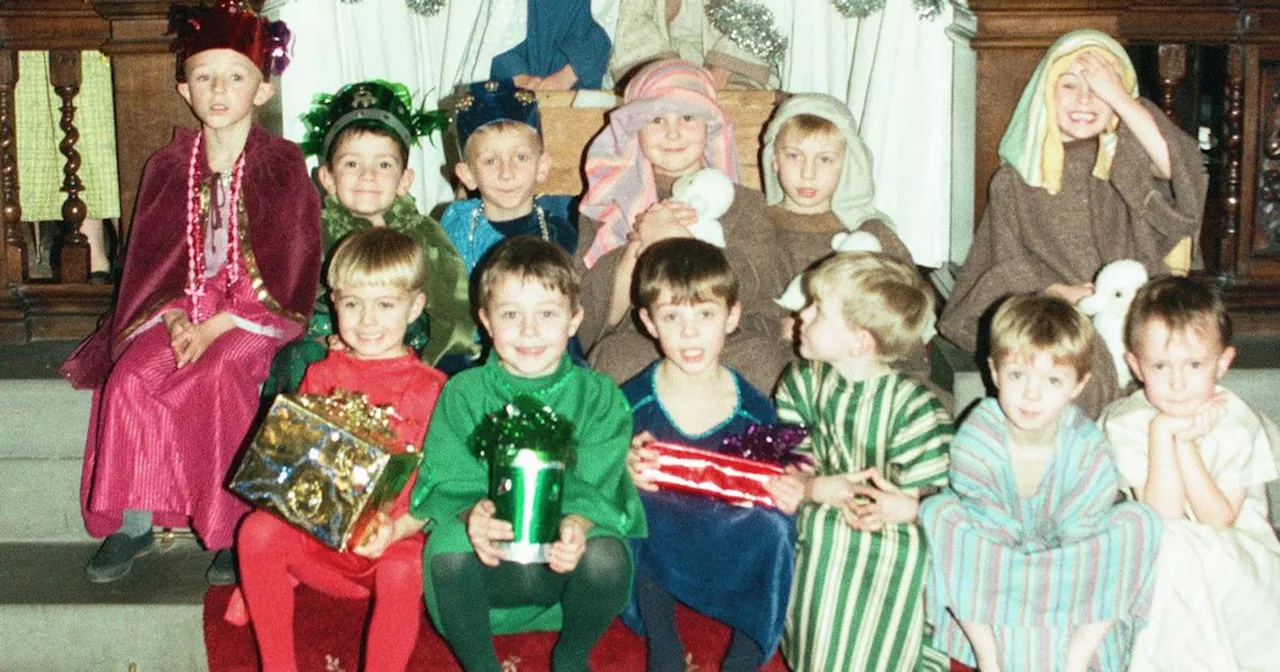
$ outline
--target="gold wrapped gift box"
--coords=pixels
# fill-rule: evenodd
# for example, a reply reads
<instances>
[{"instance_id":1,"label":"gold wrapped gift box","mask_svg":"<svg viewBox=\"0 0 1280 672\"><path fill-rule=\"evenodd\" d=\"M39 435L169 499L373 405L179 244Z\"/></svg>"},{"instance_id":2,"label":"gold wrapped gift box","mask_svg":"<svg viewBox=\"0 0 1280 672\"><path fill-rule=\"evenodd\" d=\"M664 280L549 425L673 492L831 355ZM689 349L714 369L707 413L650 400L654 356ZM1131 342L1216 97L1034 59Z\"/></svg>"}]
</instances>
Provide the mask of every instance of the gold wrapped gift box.
<instances>
[{"instance_id":1,"label":"gold wrapped gift box","mask_svg":"<svg viewBox=\"0 0 1280 672\"><path fill-rule=\"evenodd\" d=\"M394 409L370 406L364 396L339 392L329 396L281 395L276 398L228 487L247 501L278 515L333 549L344 550L360 542L365 525L380 508L389 506L417 470L423 453L398 441L390 422Z\"/></svg>"}]
</instances>

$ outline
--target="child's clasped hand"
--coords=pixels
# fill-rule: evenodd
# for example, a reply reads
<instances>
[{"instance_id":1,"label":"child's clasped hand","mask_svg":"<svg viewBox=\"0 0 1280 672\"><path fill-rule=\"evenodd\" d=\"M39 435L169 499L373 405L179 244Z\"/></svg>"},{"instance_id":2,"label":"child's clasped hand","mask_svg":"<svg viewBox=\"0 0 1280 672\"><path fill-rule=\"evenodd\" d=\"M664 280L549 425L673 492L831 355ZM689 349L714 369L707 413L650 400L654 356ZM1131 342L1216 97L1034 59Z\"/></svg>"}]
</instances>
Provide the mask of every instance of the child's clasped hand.
<instances>
[{"instance_id":1,"label":"child's clasped hand","mask_svg":"<svg viewBox=\"0 0 1280 672\"><path fill-rule=\"evenodd\" d=\"M504 552L496 546L495 542L514 540L514 531L511 522L495 518L496 506L491 500L482 499L471 508L467 518L467 528L468 536L480 561L487 566L496 567L504 557Z\"/></svg>"}]
</instances>

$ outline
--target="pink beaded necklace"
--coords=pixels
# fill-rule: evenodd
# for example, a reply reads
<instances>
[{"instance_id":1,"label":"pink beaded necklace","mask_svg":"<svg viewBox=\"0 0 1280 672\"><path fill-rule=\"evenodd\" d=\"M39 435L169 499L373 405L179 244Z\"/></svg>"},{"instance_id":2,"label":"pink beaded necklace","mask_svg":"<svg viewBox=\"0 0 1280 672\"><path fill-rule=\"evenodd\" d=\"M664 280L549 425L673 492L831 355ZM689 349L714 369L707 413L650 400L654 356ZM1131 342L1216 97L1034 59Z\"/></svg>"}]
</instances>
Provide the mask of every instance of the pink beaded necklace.
<instances>
[{"instance_id":1,"label":"pink beaded necklace","mask_svg":"<svg viewBox=\"0 0 1280 672\"><path fill-rule=\"evenodd\" d=\"M205 294L205 283L204 230L200 208L201 176L200 154L202 146L203 132L196 134L190 154L187 185L187 208L186 237L188 256L188 274L185 292L192 302L192 321L198 323L207 317L200 312L199 301ZM228 248L227 253L228 287L238 280L240 250L238 224L238 199L245 159L243 151L234 165L229 191L230 221L228 228Z\"/></svg>"}]
</instances>

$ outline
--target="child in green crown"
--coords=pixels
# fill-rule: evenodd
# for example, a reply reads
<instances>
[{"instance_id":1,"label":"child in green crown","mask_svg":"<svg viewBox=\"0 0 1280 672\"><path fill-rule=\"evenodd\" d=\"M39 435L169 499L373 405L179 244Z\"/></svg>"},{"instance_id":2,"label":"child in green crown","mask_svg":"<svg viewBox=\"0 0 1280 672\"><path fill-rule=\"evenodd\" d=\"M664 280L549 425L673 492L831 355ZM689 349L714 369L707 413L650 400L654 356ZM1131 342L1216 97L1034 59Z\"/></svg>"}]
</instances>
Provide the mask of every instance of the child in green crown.
<instances>
[{"instance_id":1,"label":"child in green crown","mask_svg":"<svg viewBox=\"0 0 1280 672\"><path fill-rule=\"evenodd\" d=\"M470 314L467 274L460 256L438 223L428 215L420 213L409 191L415 174L407 165L411 145L443 125L442 116L413 107L411 95L405 85L374 80L347 85L333 95L320 94L304 118L308 131L301 145L304 152L322 159L316 175L326 194L322 214L322 230L326 255L345 235L368 228L384 226L412 237L426 252L429 271L423 290L427 297L427 308L406 333L406 343L429 365L449 354L475 355L476 347L471 337L475 327ZM336 332L326 298L318 302L305 339L287 347L275 361L265 394L295 391L308 365L324 357L328 346L342 347L331 336Z\"/></svg>"}]
</instances>

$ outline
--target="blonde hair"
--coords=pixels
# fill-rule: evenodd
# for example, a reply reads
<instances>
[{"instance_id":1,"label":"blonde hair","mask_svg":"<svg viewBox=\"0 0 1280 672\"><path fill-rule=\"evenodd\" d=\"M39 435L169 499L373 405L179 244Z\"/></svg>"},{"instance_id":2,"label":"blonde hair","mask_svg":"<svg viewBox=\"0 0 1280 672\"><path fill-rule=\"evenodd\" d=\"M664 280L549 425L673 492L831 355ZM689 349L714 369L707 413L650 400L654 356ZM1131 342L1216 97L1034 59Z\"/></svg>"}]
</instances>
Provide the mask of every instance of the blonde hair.
<instances>
[{"instance_id":1,"label":"blonde hair","mask_svg":"<svg viewBox=\"0 0 1280 672\"><path fill-rule=\"evenodd\" d=\"M467 139L462 154L463 161L470 165L473 158L473 149L476 145L475 141L488 135L500 132L512 131L528 133L533 142L535 152L541 154L544 150L543 138L537 129L528 124L511 119L500 119L484 125L474 131Z\"/></svg>"},{"instance_id":2,"label":"blonde hair","mask_svg":"<svg viewBox=\"0 0 1280 672\"><path fill-rule=\"evenodd\" d=\"M829 119L817 115L806 113L799 113L785 120L780 127L775 137L780 139L785 136L796 141L801 141L813 136L835 136L843 145L845 140L843 135L835 123Z\"/></svg>"},{"instance_id":3,"label":"blonde hair","mask_svg":"<svg viewBox=\"0 0 1280 672\"><path fill-rule=\"evenodd\" d=\"M848 328L865 329L874 337L880 359L889 362L905 359L921 343L922 337L934 320L934 299L931 289L910 264L877 252L840 253L825 260L805 276L806 293L811 297L838 301L843 320Z\"/></svg>"},{"instance_id":4,"label":"blonde hair","mask_svg":"<svg viewBox=\"0 0 1280 672\"><path fill-rule=\"evenodd\" d=\"M672 302L678 304L691 304L703 301L722 300L731 307L738 302L738 282L722 250L714 245L691 238L670 238L653 244L644 251L637 262L636 279L636 304L651 311L664 290L670 293Z\"/></svg>"},{"instance_id":5,"label":"blonde hair","mask_svg":"<svg viewBox=\"0 0 1280 672\"><path fill-rule=\"evenodd\" d=\"M407 292L419 291L425 286L428 278L428 268L425 252L420 245L406 234L383 227L372 227L347 235L335 248L329 263L326 279L331 291L340 291L345 288L388 285L397 287Z\"/></svg>"},{"instance_id":6,"label":"blonde hair","mask_svg":"<svg viewBox=\"0 0 1280 672\"><path fill-rule=\"evenodd\" d=\"M1008 358L1042 352L1049 355L1055 364L1072 367L1080 380L1090 372L1094 353L1094 330L1090 320L1065 299L1041 293L1013 295L1002 303L993 316L990 329L990 357L997 366Z\"/></svg>"}]
</instances>

